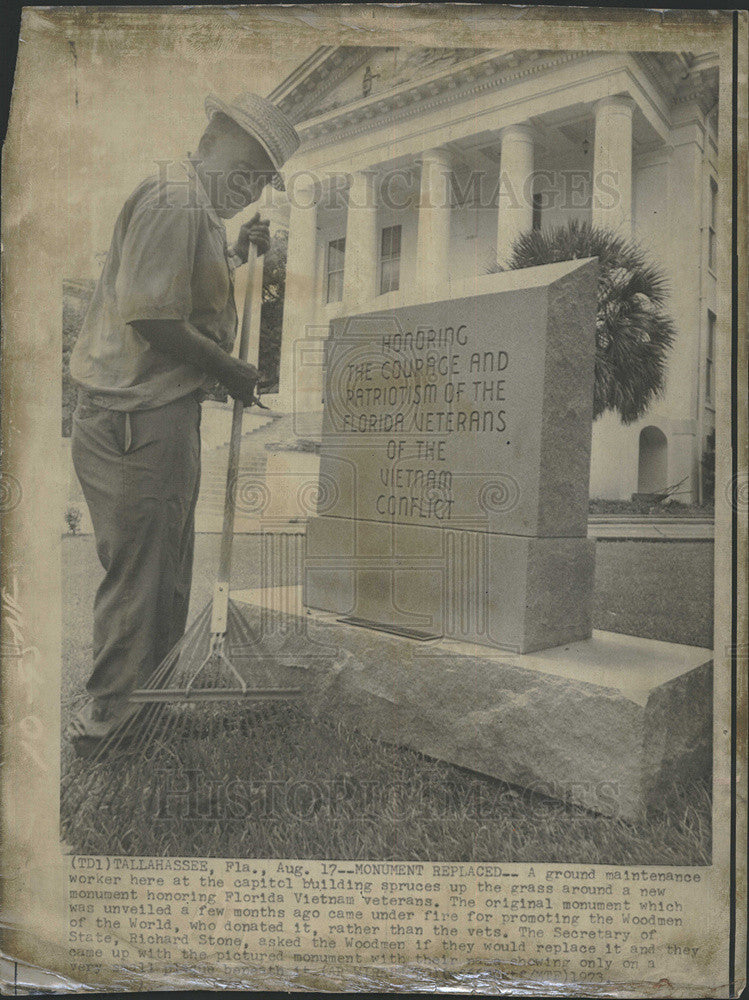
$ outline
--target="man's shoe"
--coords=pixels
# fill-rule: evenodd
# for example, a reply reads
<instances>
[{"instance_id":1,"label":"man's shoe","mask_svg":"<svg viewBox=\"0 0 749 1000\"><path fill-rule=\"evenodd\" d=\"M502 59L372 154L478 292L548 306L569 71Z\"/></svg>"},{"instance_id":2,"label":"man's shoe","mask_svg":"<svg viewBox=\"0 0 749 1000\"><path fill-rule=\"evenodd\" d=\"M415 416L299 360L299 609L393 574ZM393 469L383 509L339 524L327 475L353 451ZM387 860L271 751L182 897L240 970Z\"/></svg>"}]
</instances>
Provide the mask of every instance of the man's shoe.
<instances>
[{"instance_id":1,"label":"man's shoe","mask_svg":"<svg viewBox=\"0 0 749 1000\"><path fill-rule=\"evenodd\" d=\"M108 716L101 706L92 701L87 703L67 727L66 736L78 756L89 760L104 756L109 751L117 751L124 748L133 735L129 730L137 731L137 726L127 727L128 721L137 713L139 706L127 704L116 713Z\"/></svg>"},{"instance_id":2,"label":"man's shoe","mask_svg":"<svg viewBox=\"0 0 749 1000\"><path fill-rule=\"evenodd\" d=\"M101 756L105 741L99 738L82 735L80 736L70 736L69 740L77 757L84 759L91 760Z\"/></svg>"}]
</instances>

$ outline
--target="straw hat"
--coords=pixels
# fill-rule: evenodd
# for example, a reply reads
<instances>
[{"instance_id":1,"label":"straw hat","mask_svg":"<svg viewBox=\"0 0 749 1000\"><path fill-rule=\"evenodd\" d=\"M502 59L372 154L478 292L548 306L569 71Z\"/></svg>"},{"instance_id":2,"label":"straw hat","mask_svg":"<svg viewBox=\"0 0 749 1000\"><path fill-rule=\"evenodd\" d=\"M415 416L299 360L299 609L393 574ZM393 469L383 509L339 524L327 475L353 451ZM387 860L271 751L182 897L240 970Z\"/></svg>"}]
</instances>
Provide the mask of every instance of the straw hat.
<instances>
[{"instance_id":1,"label":"straw hat","mask_svg":"<svg viewBox=\"0 0 749 1000\"><path fill-rule=\"evenodd\" d=\"M271 183L278 191L286 188L278 170L298 148L300 144L299 136L288 118L269 100L251 92L247 92L240 95L230 104L223 101L215 95L209 95L205 102L205 109L209 120L217 112L224 113L260 142L273 163L276 173Z\"/></svg>"}]
</instances>

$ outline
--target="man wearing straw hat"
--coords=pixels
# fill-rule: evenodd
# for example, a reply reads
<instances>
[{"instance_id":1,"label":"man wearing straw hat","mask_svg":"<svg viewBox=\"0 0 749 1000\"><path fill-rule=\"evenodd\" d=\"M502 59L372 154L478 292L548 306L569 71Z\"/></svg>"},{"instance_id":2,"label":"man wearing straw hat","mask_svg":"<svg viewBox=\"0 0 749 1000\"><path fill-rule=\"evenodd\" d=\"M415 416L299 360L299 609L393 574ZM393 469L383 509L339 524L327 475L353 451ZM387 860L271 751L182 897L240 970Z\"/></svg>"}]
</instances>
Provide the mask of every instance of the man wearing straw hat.
<instances>
[{"instance_id":1,"label":"man wearing straw hat","mask_svg":"<svg viewBox=\"0 0 749 1000\"><path fill-rule=\"evenodd\" d=\"M71 358L70 373L80 390L73 419L72 457L91 515L98 555L106 573L94 603L93 669L86 686L89 700L67 731L78 752L90 753L128 713L128 696L152 672L184 633L191 586L195 512L200 476L200 413L203 388L216 379L247 406L256 401L257 368L230 355L237 329L232 269L247 260L251 242L262 254L269 246L269 226L258 214L242 227L236 246L228 249L224 222L258 199L267 184L284 189L279 169L300 144L293 126L272 103L254 94L243 94L230 105L211 95L205 103L209 121L194 155L144 180L127 200L117 221L107 258Z\"/></svg>"}]
</instances>

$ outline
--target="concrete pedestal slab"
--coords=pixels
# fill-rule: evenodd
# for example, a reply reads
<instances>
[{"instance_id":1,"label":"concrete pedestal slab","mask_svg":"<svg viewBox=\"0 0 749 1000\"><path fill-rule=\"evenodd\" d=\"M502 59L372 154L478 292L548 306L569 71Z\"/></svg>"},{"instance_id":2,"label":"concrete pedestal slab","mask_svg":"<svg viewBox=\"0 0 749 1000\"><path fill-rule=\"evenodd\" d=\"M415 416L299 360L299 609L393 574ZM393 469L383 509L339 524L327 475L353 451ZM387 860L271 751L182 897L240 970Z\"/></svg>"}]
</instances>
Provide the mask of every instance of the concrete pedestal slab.
<instances>
[{"instance_id":1,"label":"concrete pedestal slab","mask_svg":"<svg viewBox=\"0 0 749 1000\"><path fill-rule=\"evenodd\" d=\"M331 714L368 735L608 815L634 821L651 805L663 800L682 778L695 781L709 775L712 763L711 651L595 630L591 638L537 654L513 655L475 643L443 639L423 642L338 622L337 615L304 609L300 587L233 592L263 643L267 635L269 649L278 649L278 636L284 634L283 659L311 672L317 710Z\"/></svg>"}]
</instances>

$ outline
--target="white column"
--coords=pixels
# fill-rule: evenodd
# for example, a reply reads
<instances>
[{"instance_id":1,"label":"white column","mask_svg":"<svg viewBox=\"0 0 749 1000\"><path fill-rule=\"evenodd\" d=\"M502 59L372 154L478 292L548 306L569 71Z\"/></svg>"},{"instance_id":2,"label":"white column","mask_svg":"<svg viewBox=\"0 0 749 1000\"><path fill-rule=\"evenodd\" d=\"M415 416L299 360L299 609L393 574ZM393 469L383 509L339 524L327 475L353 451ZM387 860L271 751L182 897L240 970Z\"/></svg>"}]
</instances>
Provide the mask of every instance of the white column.
<instances>
[{"instance_id":1,"label":"white column","mask_svg":"<svg viewBox=\"0 0 749 1000\"><path fill-rule=\"evenodd\" d=\"M345 312L355 311L371 301L377 295L376 282L378 259L378 172L371 170L362 170L353 174L349 188L344 268L343 304Z\"/></svg>"},{"instance_id":2,"label":"white column","mask_svg":"<svg viewBox=\"0 0 749 1000\"><path fill-rule=\"evenodd\" d=\"M623 236L631 235L632 219L632 123L635 104L631 98L617 96L603 98L594 106L595 128L591 224L617 230Z\"/></svg>"},{"instance_id":3,"label":"white column","mask_svg":"<svg viewBox=\"0 0 749 1000\"><path fill-rule=\"evenodd\" d=\"M673 277L679 276L678 283L669 299L668 310L679 332L669 356L665 391L662 403L672 417L679 420L693 420L701 416L701 394L704 384L704 342L707 314L699 272L704 268L707 233L702 227L703 221L698 211L684 211L685 204L698 205L708 196L709 189L704 166L706 137L702 128L694 121L682 125L673 123L671 135L670 176L667 217L663 224L668 242L667 251L659 264Z\"/></svg>"},{"instance_id":4,"label":"white column","mask_svg":"<svg viewBox=\"0 0 749 1000\"><path fill-rule=\"evenodd\" d=\"M533 200L534 141L532 129L528 126L518 124L503 128L500 132L501 146L497 228L497 262L504 267L510 257L512 244L518 236L531 230L533 218Z\"/></svg>"},{"instance_id":5,"label":"white column","mask_svg":"<svg viewBox=\"0 0 749 1000\"><path fill-rule=\"evenodd\" d=\"M301 342L308 336L307 326L313 322L316 281L317 213L314 184L304 185L297 183L288 193L290 205L288 248L284 302L279 385L279 391L286 407L293 406L299 409L299 395L321 394L321 371L306 370L302 360Z\"/></svg>"},{"instance_id":6,"label":"white column","mask_svg":"<svg viewBox=\"0 0 749 1000\"><path fill-rule=\"evenodd\" d=\"M426 301L448 297L450 276L449 262L452 191L451 187L452 161L450 151L442 147L426 150L419 158L421 163L421 175L417 238L416 279L418 294Z\"/></svg>"}]
</instances>

